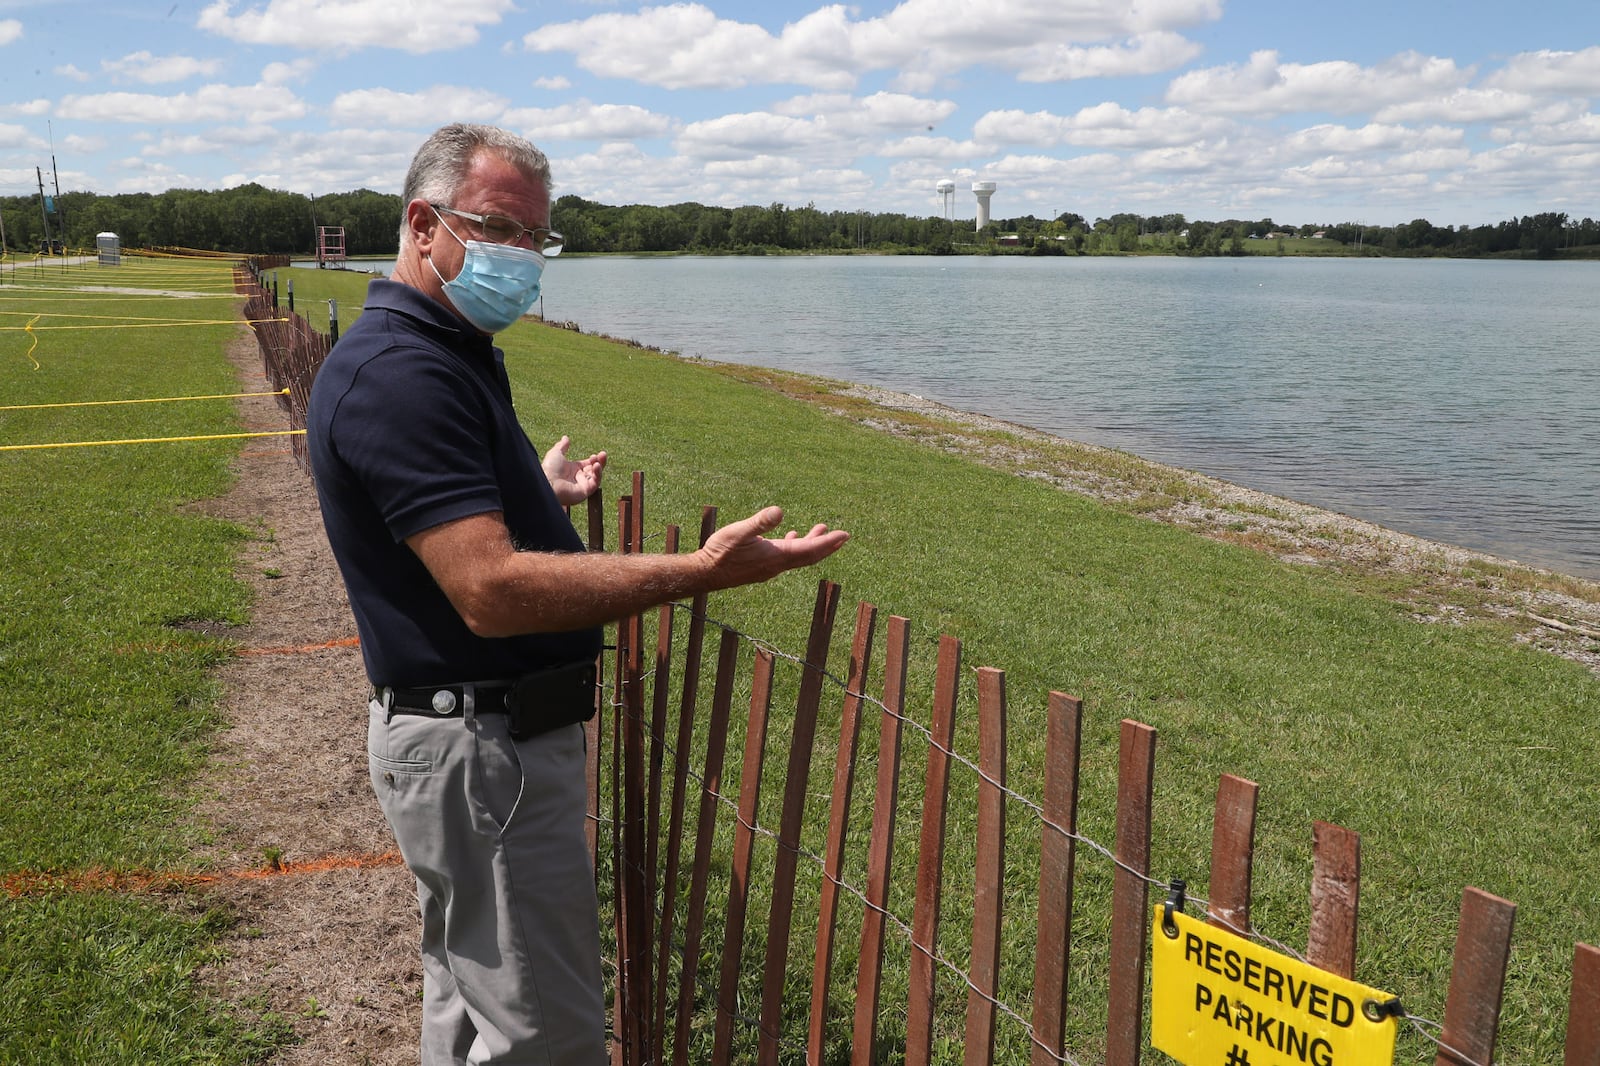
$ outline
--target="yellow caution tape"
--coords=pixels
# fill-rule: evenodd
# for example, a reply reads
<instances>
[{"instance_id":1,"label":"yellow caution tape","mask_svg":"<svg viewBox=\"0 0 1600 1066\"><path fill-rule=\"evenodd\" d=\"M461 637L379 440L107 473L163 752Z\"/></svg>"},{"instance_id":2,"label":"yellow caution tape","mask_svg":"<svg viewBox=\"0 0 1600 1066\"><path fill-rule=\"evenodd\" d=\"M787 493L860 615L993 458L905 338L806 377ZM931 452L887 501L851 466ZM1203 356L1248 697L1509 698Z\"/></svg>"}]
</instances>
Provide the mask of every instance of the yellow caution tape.
<instances>
[{"instance_id":1,"label":"yellow caution tape","mask_svg":"<svg viewBox=\"0 0 1600 1066\"><path fill-rule=\"evenodd\" d=\"M0 411L19 410L30 410L79 407L171 402L197 400L209 400L277 396L286 396L290 394L290 389L286 387L278 391L192 396L182 396L95 401L64 402L41 404L11 405L0 406Z\"/></svg>"},{"instance_id":2,"label":"yellow caution tape","mask_svg":"<svg viewBox=\"0 0 1600 1066\"><path fill-rule=\"evenodd\" d=\"M26 355L32 364L35 371L41 369L41 364L33 357L33 353L37 346L39 338L33 331L34 324L38 322L40 316L36 315L23 329L33 337L33 340L29 350Z\"/></svg>"},{"instance_id":3,"label":"yellow caution tape","mask_svg":"<svg viewBox=\"0 0 1600 1066\"><path fill-rule=\"evenodd\" d=\"M114 445L183 442L254 438L277 436L304 436L305 430L276 431L151 438L11 445L0 445L0 452L11 451Z\"/></svg>"}]
</instances>

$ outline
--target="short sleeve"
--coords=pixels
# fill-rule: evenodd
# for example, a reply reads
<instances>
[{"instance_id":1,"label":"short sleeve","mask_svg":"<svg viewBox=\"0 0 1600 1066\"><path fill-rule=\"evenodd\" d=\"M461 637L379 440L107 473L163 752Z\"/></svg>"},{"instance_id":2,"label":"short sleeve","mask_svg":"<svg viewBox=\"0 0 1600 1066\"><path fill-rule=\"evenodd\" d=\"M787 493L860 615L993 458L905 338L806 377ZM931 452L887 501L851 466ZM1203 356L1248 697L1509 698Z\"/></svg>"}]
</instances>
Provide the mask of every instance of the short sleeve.
<instances>
[{"instance_id":1,"label":"short sleeve","mask_svg":"<svg viewBox=\"0 0 1600 1066\"><path fill-rule=\"evenodd\" d=\"M362 484L396 542L451 520L504 509L493 465L491 412L482 388L461 365L415 349L389 348L364 363L353 377L330 422L330 443L352 476Z\"/></svg>"}]
</instances>

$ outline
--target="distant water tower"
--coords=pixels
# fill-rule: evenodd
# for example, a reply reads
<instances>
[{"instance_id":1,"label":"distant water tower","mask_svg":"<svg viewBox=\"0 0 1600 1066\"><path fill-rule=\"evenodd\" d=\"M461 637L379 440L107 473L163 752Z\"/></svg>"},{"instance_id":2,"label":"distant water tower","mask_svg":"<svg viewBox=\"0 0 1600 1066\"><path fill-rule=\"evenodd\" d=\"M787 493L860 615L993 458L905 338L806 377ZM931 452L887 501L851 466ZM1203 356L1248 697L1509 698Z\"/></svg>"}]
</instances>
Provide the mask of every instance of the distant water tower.
<instances>
[{"instance_id":1,"label":"distant water tower","mask_svg":"<svg viewBox=\"0 0 1600 1066\"><path fill-rule=\"evenodd\" d=\"M994 181L979 181L972 184L971 189L977 199L977 209L975 231L982 231L990 222L990 201L997 187Z\"/></svg>"},{"instance_id":2,"label":"distant water tower","mask_svg":"<svg viewBox=\"0 0 1600 1066\"><path fill-rule=\"evenodd\" d=\"M954 181L947 179L937 181L936 190L941 196L943 201L944 217L947 222L952 216L953 197L955 188Z\"/></svg>"}]
</instances>

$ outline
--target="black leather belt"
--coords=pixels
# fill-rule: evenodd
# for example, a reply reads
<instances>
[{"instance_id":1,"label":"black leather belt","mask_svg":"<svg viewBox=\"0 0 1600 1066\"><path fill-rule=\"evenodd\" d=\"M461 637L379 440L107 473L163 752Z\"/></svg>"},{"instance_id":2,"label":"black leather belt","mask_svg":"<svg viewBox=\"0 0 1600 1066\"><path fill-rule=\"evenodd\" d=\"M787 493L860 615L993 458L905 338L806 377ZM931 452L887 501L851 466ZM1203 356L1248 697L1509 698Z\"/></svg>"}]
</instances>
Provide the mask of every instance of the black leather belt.
<instances>
[{"instance_id":1,"label":"black leather belt","mask_svg":"<svg viewBox=\"0 0 1600 1066\"><path fill-rule=\"evenodd\" d=\"M508 731L513 740L524 740L564 726L589 720L597 710L597 673L595 661L584 661L526 674L512 682L467 683L408 688L384 687L374 689L373 698L384 704L390 717L396 714L444 718L463 718L467 692L472 692L474 714L505 714L509 718Z\"/></svg>"},{"instance_id":2,"label":"black leather belt","mask_svg":"<svg viewBox=\"0 0 1600 1066\"><path fill-rule=\"evenodd\" d=\"M473 690L475 713L497 714L506 712L505 696L512 690L512 683L466 685L462 684L411 688L386 687L375 691L375 697L381 700L387 696L390 714L412 714L443 718L462 718L464 713L466 689Z\"/></svg>"}]
</instances>

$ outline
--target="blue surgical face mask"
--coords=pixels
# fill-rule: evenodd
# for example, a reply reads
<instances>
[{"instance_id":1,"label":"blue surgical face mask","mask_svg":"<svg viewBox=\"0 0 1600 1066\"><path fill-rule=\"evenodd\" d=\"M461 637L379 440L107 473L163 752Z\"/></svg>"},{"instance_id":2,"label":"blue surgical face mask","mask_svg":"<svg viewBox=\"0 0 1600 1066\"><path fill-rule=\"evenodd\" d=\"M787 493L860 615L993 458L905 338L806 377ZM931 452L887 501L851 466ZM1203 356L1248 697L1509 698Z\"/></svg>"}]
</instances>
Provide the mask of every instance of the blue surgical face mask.
<instances>
[{"instance_id":1,"label":"blue surgical face mask","mask_svg":"<svg viewBox=\"0 0 1600 1066\"><path fill-rule=\"evenodd\" d=\"M532 249L473 240L464 241L440 218L440 224L463 244L465 255L461 268L454 279L445 282L429 257L429 264L439 278L446 294L459 314L479 330L493 334L507 328L532 307L540 292L540 280L546 256Z\"/></svg>"}]
</instances>

